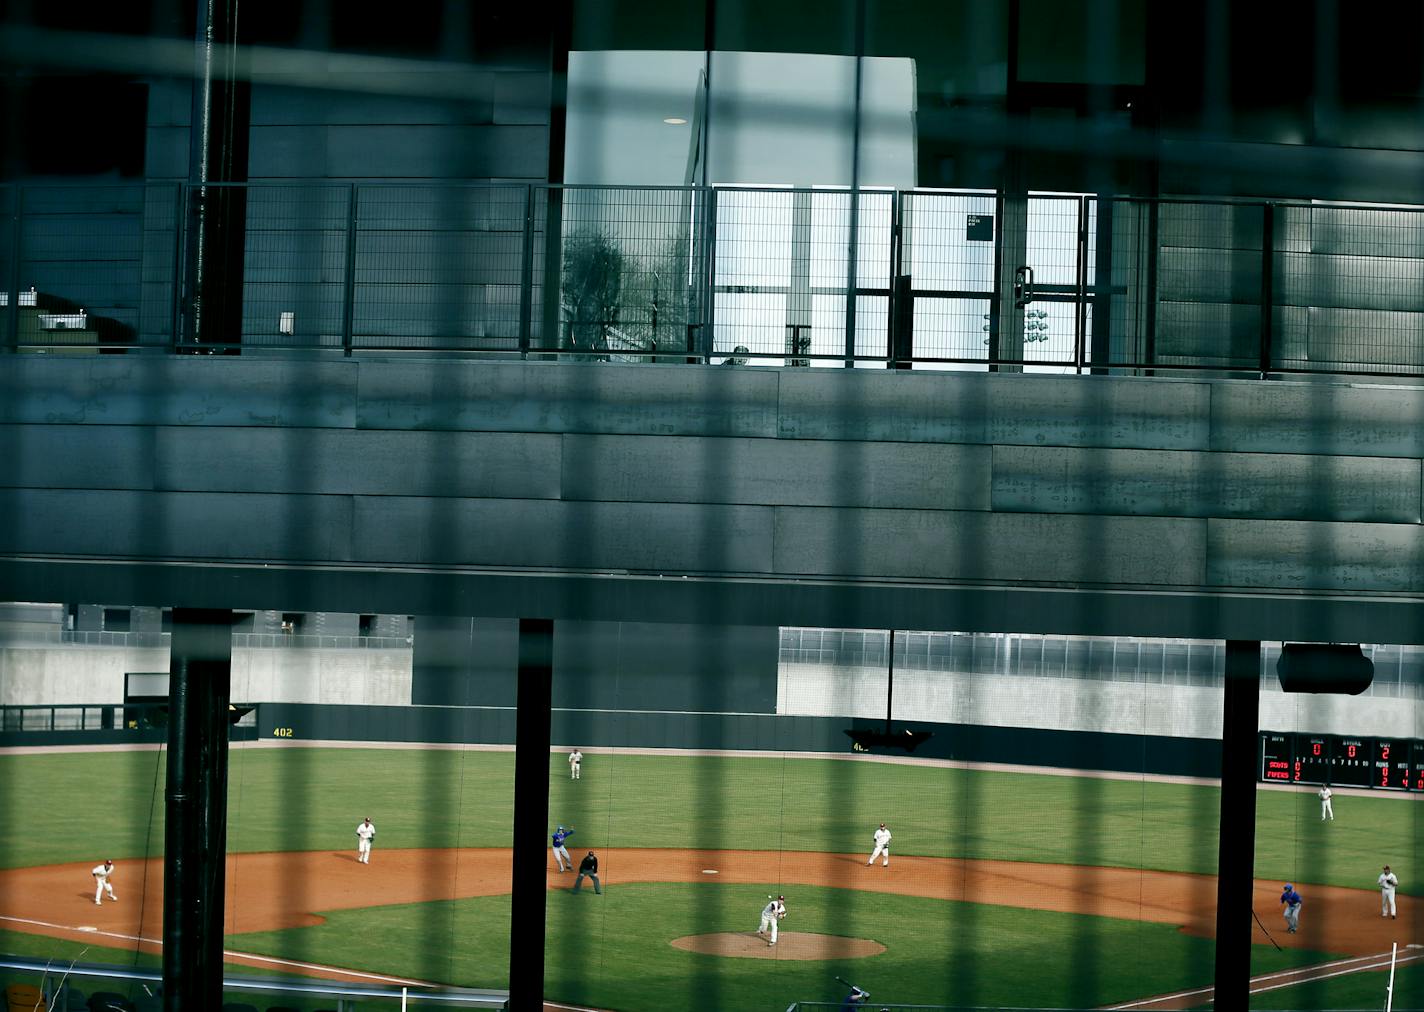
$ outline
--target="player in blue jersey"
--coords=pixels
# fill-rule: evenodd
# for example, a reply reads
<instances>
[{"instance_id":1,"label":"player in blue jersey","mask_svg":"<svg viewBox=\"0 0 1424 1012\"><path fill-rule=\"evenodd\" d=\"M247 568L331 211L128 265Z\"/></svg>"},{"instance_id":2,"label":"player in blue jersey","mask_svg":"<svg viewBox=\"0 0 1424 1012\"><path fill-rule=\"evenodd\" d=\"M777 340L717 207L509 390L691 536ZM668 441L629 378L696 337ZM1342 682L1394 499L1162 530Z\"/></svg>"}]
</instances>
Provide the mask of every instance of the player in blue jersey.
<instances>
[{"instance_id":1,"label":"player in blue jersey","mask_svg":"<svg viewBox=\"0 0 1424 1012\"><path fill-rule=\"evenodd\" d=\"M552 835L552 851L558 865L558 872L565 872L573 869L573 863L570 855L564 844L566 839L572 835L575 830L559 825Z\"/></svg>"},{"instance_id":2,"label":"player in blue jersey","mask_svg":"<svg viewBox=\"0 0 1424 1012\"><path fill-rule=\"evenodd\" d=\"M1296 933L1299 926L1299 915L1302 904L1302 897L1290 883L1285 883L1280 901L1285 906L1284 917L1288 927L1288 933Z\"/></svg>"}]
</instances>

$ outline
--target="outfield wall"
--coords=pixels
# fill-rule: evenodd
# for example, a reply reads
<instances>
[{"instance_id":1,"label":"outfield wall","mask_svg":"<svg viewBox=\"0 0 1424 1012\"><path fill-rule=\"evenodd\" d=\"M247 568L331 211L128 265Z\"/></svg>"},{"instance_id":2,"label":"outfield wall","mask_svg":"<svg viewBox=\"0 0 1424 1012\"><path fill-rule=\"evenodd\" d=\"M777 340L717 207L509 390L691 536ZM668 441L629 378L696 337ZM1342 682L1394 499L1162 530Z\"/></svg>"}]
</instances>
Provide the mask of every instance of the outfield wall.
<instances>
[{"instance_id":1,"label":"outfield wall","mask_svg":"<svg viewBox=\"0 0 1424 1012\"><path fill-rule=\"evenodd\" d=\"M718 750L854 755L846 728L876 729L882 722L858 718L719 713L576 710L556 709L552 714L551 739L556 747ZM917 758L1210 778L1219 776L1220 742L1215 740L1018 727L912 722L902 726L935 733L913 754ZM475 707L467 708L339 706L272 703L259 706L257 740L385 742L515 745L515 709ZM27 744L0 736L0 744ZM905 755L895 749L886 755Z\"/></svg>"}]
</instances>

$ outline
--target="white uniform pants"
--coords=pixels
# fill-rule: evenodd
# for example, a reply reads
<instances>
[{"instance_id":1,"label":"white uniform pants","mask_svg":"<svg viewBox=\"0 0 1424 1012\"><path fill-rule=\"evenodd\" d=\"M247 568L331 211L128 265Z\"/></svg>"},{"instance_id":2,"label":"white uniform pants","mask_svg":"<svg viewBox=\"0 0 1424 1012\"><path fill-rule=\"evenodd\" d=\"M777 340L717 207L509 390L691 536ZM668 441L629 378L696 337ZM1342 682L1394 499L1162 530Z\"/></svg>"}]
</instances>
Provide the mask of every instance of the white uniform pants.
<instances>
[{"instance_id":1,"label":"white uniform pants","mask_svg":"<svg viewBox=\"0 0 1424 1012\"><path fill-rule=\"evenodd\" d=\"M358 839L358 862L370 864L371 843L371 839Z\"/></svg>"},{"instance_id":2,"label":"white uniform pants","mask_svg":"<svg viewBox=\"0 0 1424 1012\"><path fill-rule=\"evenodd\" d=\"M1391 887L1386 887L1381 890L1382 911L1382 916L1388 915L1392 917L1396 916L1396 889Z\"/></svg>"},{"instance_id":3,"label":"white uniform pants","mask_svg":"<svg viewBox=\"0 0 1424 1012\"><path fill-rule=\"evenodd\" d=\"M1284 913L1284 918L1289 929L1293 932L1297 930L1299 925L1299 915L1301 903L1295 903L1293 904L1288 904Z\"/></svg>"},{"instance_id":4,"label":"white uniform pants","mask_svg":"<svg viewBox=\"0 0 1424 1012\"><path fill-rule=\"evenodd\" d=\"M1321 821L1325 821L1327 818L1332 821L1334 820L1332 804L1332 800L1326 799L1321 802Z\"/></svg>"},{"instance_id":5,"label":"white uniform pants","mask_svg":"<svg viewBox=\"0 0 1424 1012\"><path fill-rule=\"evenodd\" d=\"M580 763L574 763L570 765L571 773L571 779L576 780L580 779Z\"/></svg>"},{"instance_id":6,"label":"white uniform pants","mask_svg":"<svg viewBox=\"0 0 1424 1012\"><path fill-rule=\"evenodd\" d=\"M769 942L775 943L778 936L778 918L774 915L763 915L761 919L761 925L758 933L765 934L769 933Z\"/></svg>"},{"instance_id":7,"label":"white uniform pants","mask_svg":"<svg viewBox=\"0 0 1424 1012\"><path fill-rule=\"evenodd\" d=\"M884 844L876 844L867 864L873 864L877 857L884 853L884 865L888 866L889 860L889 843Z\"/></svg>"},{"instance_id":8,"label":"white uniform pants","mask_svg":"<svg viewBox=\"0 0 1424 1012\"><path fill-rule=\"evenodd\" d=\"M101 897L106 892L111 900L117 900L112 887L107 878L101 878L96 875L96 884L95 903L99 905L102 901Z\"/></svg>"},{"instance_id":9,"label":"white uniform pants","mask_svg":"<svg viewBox=\"0 0 1424 1012\"><path fill-rule=\"evenodd\" d=\"M553 854L558 865L559 871L572 870L572 862L570 854L564 846L551 847Z\"/></svg>"}]
</instances>

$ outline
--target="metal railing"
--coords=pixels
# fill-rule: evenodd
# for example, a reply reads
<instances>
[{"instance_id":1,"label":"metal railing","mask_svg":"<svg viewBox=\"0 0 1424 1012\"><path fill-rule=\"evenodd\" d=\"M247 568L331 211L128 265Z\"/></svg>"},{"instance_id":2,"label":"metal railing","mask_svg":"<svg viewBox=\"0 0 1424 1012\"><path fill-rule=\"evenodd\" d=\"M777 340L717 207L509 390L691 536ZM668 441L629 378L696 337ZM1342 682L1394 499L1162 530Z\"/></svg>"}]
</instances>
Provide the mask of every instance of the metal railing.
<instances>
[{"instance_id":1,"label":"metal railing","mask_svg":"<svg viewBox=\"0 0 1424 1012\"><path fill-rule=\"evenodd\" d=\"M233 649L341 649L408 650L413 648L413 637L391 637L387 636L233 632L232 637ZM27 630L0 637L0 642L11 645L39 645L52 644L113 647L136 649L141 648L169 649L172 633L155 631L120 631L74 630L55 628Z\"/></svg>"},{"instance_id":2,"label":"metal railing","mask_svg":"<svg viewBox=\"0 0 1424 1012\"><path fill-rule=\"evenodd\" d=\"M101 186L11 185L0 189L0 346L22 353L450 354L787 367L846 366L1027 371L1211 372L1237 376L1303 373L1424 376L1424 210L1291 202L1200 201L977 192L403 183L263 183L223 188L164 183ZM185 295L184 252L190 209L218 193L245 221L240 317L198 338Z\"/></svg>"},{"instance_id":3,"label":"metal railing","mask_svg":"<svg viewBox=\"0 0 1424 1012\"><path fill-rule=\"evenodd\" d=\"M95 703L91 704L50 704L0 705L0 732L41 732L121 730L138 731L167 727L168 703ZM256 727L256 710L243 715L234 726Z\"/></svg>"}]
</instances>

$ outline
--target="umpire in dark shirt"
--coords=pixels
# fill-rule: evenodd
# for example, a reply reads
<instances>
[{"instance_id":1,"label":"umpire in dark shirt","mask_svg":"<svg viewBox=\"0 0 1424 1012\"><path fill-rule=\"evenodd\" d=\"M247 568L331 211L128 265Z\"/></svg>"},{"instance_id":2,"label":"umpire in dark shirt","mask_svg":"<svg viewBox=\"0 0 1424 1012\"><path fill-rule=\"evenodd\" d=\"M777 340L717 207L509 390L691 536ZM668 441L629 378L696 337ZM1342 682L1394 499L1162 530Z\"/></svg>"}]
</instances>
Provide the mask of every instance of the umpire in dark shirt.
<instances>
[{"instance_id":1,"label":"umpire in dark shirt","mask_svg":"<svg viewBox=\"0 0 1424 1012\"><path fill-rule=\"evenodd\" d=\"M593 851L590 850L585 858L581 861L572 891L574 894L579 892L583 878L586 876L592 879L596 894L601 895L601 884L597 873L598 867L598 860Z\"/></svg>"}]
</instances>

